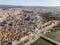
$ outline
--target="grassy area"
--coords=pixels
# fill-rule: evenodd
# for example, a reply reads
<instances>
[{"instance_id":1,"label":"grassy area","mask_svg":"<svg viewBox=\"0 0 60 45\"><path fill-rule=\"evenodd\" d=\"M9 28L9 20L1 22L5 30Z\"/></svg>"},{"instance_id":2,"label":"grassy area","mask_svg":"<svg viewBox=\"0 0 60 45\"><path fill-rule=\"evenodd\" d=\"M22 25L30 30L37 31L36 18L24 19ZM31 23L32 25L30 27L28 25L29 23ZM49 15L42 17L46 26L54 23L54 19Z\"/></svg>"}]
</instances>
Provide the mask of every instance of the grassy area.
<instances>
[{"instance_id":1,"label":"grassy area","mask_svg":"<svg viewBox=\"0 0 60 45\"><path fill-rule=\"evenodd\" d=\"M40 16L44 18L43 19L46 21L51 20L60 20L60 14L54 14L50 12L48 13L40 13Z\"/></svg>"}]
</instances>

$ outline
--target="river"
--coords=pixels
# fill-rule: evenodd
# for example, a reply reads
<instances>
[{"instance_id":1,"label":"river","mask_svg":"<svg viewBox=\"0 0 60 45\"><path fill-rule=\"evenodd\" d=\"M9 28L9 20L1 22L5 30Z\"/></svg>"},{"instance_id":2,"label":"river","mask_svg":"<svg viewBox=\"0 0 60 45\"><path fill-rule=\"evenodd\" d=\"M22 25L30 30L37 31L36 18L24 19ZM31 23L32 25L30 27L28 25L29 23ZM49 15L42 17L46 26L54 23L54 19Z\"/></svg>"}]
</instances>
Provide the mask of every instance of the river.
<instances>
[{"instance_id":1,"label":"river","mask_svg":"<svg viewBox=\"0 0 60 45\"><path fill-rule=\"evenodd\" d=\"M59 42L60 42L60 31L53 31L55 32L46 33L46 35L44 35L50 38ZM51 45L51 44L40 38L38 40L31 44L32 45Z\"/></svg>"}]
</instances>

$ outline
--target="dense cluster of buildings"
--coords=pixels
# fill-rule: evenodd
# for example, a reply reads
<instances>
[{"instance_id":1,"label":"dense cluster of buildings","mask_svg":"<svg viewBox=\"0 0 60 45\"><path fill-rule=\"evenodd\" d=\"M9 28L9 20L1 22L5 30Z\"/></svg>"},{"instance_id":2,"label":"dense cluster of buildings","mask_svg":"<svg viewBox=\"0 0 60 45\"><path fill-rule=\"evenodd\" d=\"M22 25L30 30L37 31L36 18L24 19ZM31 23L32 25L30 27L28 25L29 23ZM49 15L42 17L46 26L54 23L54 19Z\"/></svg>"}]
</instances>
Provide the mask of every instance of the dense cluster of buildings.
<instances>
[{"instance_id":1,"label":"dense cluster of buildings","mask_svg":"<svg viewBox=\"0 0 60 45\"><path fill-rule=\"evenodd\" d=\"M25 43L27 40L24 42L24 41L27 37L28 41L30 40L28 39L30 34L33 33L34 33L38 23L41 23L39 21L43 22L42 21L42 19L39 15L39 14L34 13L34 11L32 11L22 10L18 8L14 9L16 8L11 9L13 8L9 9L0 9L0 45L18 45L17 44L18 41L18 44L22 43L20 42ZM25 37L25 38L24 39L24 37ZM33 38L34 38L34 37L33 36ZM22 41L21 41L21 40L22 40ZM16 44L15 44L15 43L16 43Z\"/></svg>"},{"instance_id":2,"label":"dense cluster of buildings","mask_svg":"<svg viewBox=\"0 0 60 45\"><path fill-rule=\"evenodd\" d=\"M41 33L44 33L49 29L57 25L58 23L59 22L55 20L44 23L43 24L43 19L42 18L38 12L35 11L37 10L33 11L35 10L30 10L24 9L24 10L20 8L16 8L2 9L1 7L0 12L0 45L22 45L20 44L25 45L29 45L30 44L36 40L41 36Z\"/></svg>"}]
</instances>

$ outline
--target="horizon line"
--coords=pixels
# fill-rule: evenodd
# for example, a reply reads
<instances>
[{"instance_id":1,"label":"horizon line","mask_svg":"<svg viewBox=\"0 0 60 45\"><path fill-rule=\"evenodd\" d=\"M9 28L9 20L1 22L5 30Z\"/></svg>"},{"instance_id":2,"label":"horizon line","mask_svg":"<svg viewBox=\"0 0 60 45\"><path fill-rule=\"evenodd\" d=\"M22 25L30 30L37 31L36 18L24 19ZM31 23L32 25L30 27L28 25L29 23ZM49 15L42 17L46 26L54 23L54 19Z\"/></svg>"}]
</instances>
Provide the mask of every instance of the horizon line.
<instances>
[{"instance_id":1,"label":"horizon line","mask_svg":"<svg viewBox=\"0 0 60 45\"><path fill-rule=\"evenodd\" d=\"M4 4L0 4L0 5L4 5L9 6L7 5L12 6L22 6L33 7L38 7L40 6L30 5L32 6L28 5L14 5ZM56 5L58 6L47 6L43 5L39 7L60 7L60 6Z\"/></svg>"}]
</instances>

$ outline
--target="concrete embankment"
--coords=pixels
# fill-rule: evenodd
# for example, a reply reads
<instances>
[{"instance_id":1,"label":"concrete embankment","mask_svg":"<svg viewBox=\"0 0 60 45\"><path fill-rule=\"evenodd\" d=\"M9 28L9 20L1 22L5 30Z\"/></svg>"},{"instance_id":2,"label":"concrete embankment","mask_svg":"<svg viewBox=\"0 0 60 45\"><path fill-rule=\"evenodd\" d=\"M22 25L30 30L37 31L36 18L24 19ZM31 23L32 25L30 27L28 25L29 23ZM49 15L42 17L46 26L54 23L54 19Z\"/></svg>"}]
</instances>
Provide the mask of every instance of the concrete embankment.
<instances>
[{"instance_id":1,"label":"concrete embankment","mask_svg":"<svg viewBox=\"0 0 60 45\"><path fill-rule=\"evenodd\" d=\"M45 36L41 36L40 38L54 45L60 45L60 43L56 41Z\"/></svg>"}]
</instances>

